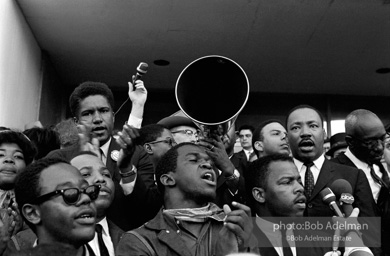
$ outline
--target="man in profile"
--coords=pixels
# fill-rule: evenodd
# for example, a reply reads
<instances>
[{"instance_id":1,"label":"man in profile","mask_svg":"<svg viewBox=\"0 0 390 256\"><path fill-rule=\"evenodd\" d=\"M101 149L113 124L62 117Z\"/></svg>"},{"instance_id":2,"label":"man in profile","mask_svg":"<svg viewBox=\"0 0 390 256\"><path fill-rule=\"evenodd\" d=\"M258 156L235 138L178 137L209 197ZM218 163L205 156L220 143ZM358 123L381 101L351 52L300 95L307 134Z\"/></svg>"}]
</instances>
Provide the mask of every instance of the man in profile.
<instances>
[{"instance_id":1,"label":"man in profile","mask_svg":"<svg viewBox=\"0 0 390 256\"><path fill-rule=\"evenodd\" d=\"M274 154L273 155L265 156L253 162L248 169L248 174L250 178L248 182L248 192L251 196L254 202L253 209L256 215L254 229L254 233L258 241L260 255L277 256L281 255L285 256L292 255L302 256L313 255L325 255L328 251L332 252L332 247L334 231L314 225L319 228L304 229L296 228L284 229L281 224L286 224L317 223L319 220L321 223L328 224L318 219L310 220L302 217L306 206L306 199L304 195L304 190L299 173L294 163L292 158L286 155ZM343 230L344 235L348 236L344 255L350 255L351 253L359 251L359 255L372 255L370 251L362 242L360 237L354 231L348 230ZM310 242L311 237L325 238L323 241L314 239ZM357 217L358 211L356 208L351 216ZM294 237L303 239L292 239Z\"/></svg>"},{"instance_id":2,"label":"man in profile","mask_svg":"<svg viewBox=\"0 0 390 256\"><path fill-rule=\"evenodd\" d=\"M387 255L390 255L390 247L389 243L390 233L390 198L389 191L390 183L388 174L381 162L384 150L384 142L386 135L386 131L382 122L376 114L366 109L358 109L353 111L346 117L345 124L346 133L345 140L348 146L346 152L331 160L337 163L358 168L362 170L368 180L371 190L372 196L376 203L378 215L382 217L382 248Z\"/></svg>"},{"instance_id":3,"label":"man in profile","mask_svg":"<svg viewBox=\"0 0 390 256\"><path fill-rule=\"evenodd\" d=\"M258 158L269 155L274 154L283 154L288 155L290 154L290 150L288 142L287 134L286 130L280 121L274 119L270 119L265 121L258 126L254 132L253 139L252 141L254 150Z\"/></svg>"}]
</instances>

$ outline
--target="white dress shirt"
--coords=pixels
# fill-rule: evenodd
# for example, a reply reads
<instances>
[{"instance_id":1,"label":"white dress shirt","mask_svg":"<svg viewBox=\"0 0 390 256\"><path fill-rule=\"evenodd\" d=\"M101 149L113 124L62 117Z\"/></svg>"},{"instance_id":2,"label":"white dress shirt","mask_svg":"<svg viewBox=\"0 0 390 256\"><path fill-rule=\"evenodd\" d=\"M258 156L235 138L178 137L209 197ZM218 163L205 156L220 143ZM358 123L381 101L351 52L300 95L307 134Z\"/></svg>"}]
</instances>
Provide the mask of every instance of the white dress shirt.
<instances>
[{"instance_id":1,"label":"white dress shirt","mask_svg":"<svg viewBox=\"0 0 390 256\"><path fill-rule=\"evenodd\" d=\"M278 229L274 230L274 223L268 221L258 216L256 218L256 224L269 240L275 249L279 256L284 256L283 252L282 239L282 235L280 230ZM287 240L287 241L290 246L293 256L297 256L296 248L295 246L295 242L288 239ZM292 237L293 235L293 231L291 230L287 230L286 232L286 236Z\"/></svg>"},{"instance_id":2,"label":"white dress shirt","mask_svg":"<svg viewBox=\"0 0 390 256\"><path fill-rule=\"evenodd\" d=\"M325 160L324 154L323 156L322 154L319 158L313 161L314 166L311 166L310 170L312 171L314 179L314 183L315 185L317 181L322 167ZM305 185L305 177L306 169L307 169L303 162L300 161L294 158L294 162L300 174L303 185Z\"/></svg>"},{"instance_id":3,"label":"white dress shirt","mask_svg":"<svg viewBox=\"0 0 390 256\"><path fill-rule=\"evenodd\" d=\"M357 158L353 154L349 149L349 147L348 147L345 153L345 154L353 163L357 168L363 170L367 178L374 198L375 202L377 201L381 187L378 183L375 182L370 173L371 171L370 166L366 163ZM373 165L374 171L378 176L378 177L382 178L382 174L378 165Z\"/></svg>"},{"instance_id":4,"label":"white dress shirt","mask_svg":"<svg viewBox=\"0 0 390 256\"><path fill-rule=\"evenodd\" d=\"M115 256L114 249L114 247L110 236L109 231L107 220L106 217L96 224L100 224L102 227L102 234L103 240L108 251L110 256ZM97 233L95 231L95 235L93 239L94 240L89 241L88 243L94 252L96 256L100 256L100 253L98 239Z\"/></svg>"}]
</instances>

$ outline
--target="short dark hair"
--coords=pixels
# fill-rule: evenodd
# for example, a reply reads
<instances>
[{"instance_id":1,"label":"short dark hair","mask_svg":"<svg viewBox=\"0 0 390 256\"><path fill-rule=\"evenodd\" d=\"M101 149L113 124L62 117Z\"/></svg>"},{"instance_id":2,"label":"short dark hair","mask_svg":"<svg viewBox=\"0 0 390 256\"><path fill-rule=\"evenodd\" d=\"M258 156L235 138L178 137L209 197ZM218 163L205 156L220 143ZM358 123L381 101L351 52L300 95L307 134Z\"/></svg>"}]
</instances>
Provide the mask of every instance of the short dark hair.
<instances>
[{"instance_id":1,"label":"short dark hair","mask_svg":"<svg viewBox=\"0 0 390 256\"><path fill-rule=\"evenodd\" d=\"M280 161L284 162L285 161L293 163L293 158L287 155L281 154L274 154L261 157L250 163L246 171L247 175L245 182L246 190L247 192L248 204L253 207L254 201L252 194L252 190L254 187L258 187L262 188L266 191L267 186L266 186L270 172L269 167L271 163Z\"/></svg>"},{"instance_id":2,"label":"short dark hair","mask_svg":"<svg viewBox=\"0 0 390 256\"><path fill-rule=\"evenodd\" d=\"M37 161L26 167L26 169L18 174L16 178L15 185L15 198L18 205L19 210L25 222L34 230L35 230L34 226L26 220L22 212L22 208L25 204L30 203L40 195L41 189L39 182L42 171L47 168L53 165L60 163L65 163L70 164L65 159L57 157L53 158L43 158Z\"/></svg>"},{"instance_id":3,"label":"short dark hair","mask_svg":"<svg viewBox=\"0 0 390 256\"><path fill-rule=\"evenodd\" d=\"M74 117L76 116L80 106L80 102L86 98L86 97L96 95L101 95L105 97L109 103L111 107L112 111L114 108L114 97L112 92L106 84L99 82L98 82L89 81L81 83L78 87L76 87L70 96L69 101L69 105L71 112Z\"/></svg>"},{"instance_id":4,"label":"short dark hair","mask_svg":"<svg viewBox=\"0 0 390 256\"><path fill-rule=\"evenodd\" d=\"M162 157L158 163L155 170L156 179L159 191L164 194L165 186L161 183L160 179L163 174L166 174L170 172L176 172L178 155L178 149L184 146L185 146L189 145L197 147L197 145L193 143L189 142L185 142L176 145L167 151Z\"/></svg>"},{"instance_id":5,"label":"short dark hair","mask_svg":"<svg viewBox=\"0 0 390 256\"><path fill-rule=\"evenodd\" d=\"M255 129L252 125L244 124L245 125L241 125L238 130L238 135L240 131L243 130L250 130L252 134L253 134L253 133Z\"/></svg>"},{"instance_id":6,"label":"short dark hair","mask_svg":"<svg viewBox=\"0 0 390 256\"><path fill-rule=\"evenodd\" d=\"M323 125L324 119L322 114L319 110L312 106L303 104L304 105L299 105L291 109L286 116L286 130L288 130L287 123L288 125L288 119L292 112L296 111L294 110L302 109L306 108L314 110L319 116L321 121L321 128Z\"/></svg>"},{"instance_id":7,"label":"short dark hair","mask_svg":"<svg viewBox=\"0 0 390 256\"><path fill-rule=\"evenodd\" d=\"M32 142L35 146L37 150L37 154L35 158L35 160L41 159L41 158L45 157L48 153L52 151L60 148L60 141L59 136L57 132L49 128L46 128L35 127L28 129L23 132Z\"/></svg>"},{"instance_id":8,"label":"short dark hair","mask_svg":"<svg viewBox=\"0 0 390 256\"><path fill-rule=\"evenodd\" d=\"M160 137L164 130L165 129L169 131L169 130L166 126L159 124L148 124L150 125L143 126L139 131L140 137L137 138L137 144L142 145L149 142L154 141L159 137Z\"/></svg>"},{"instance_id":9,"label":"short dark hair","mask_svg":"<svg viewBox=\"0 0 390 256\"><path fill-rule=\"evenodd\" d=\"M37 153L37 151L35 147L28 137L24 134L20 132L11 130L3 129L5 130L0 130L0 145L6 143L14 143L18 145L22 151L23 152L25 164L28 165L33 161Z\"/></svg>"},{"instance_id":10,"label":"short dark hair","mask_svg":"<svg viewBox=\"0 0 390 256\"><path fill-rule=\"evenodd\" d=\"M278 123L282 125L284 128L284 126L281 121L280 121L276 119L271 119L264 121L258 126L256 128L253 133L252 142L252 147L257 155L259 155L258 151L255 147L255 142L258 141L263 141L264 139L264 137L262 131L265 126L271 123Z\"/></svg>"}]
</instances>

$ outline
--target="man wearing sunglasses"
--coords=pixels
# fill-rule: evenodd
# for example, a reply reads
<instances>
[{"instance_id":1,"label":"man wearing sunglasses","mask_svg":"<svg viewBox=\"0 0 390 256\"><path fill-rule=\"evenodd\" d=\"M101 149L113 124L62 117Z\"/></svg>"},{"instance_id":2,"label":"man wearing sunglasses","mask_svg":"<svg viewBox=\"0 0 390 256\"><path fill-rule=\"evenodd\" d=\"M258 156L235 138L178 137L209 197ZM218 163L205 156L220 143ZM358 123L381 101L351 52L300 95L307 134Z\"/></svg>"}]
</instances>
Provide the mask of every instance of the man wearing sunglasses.
<instances>
[{"instance_id":1,"label":"man wearing sunglasses","mask_svg":"<svg viewBox=\"0 0 390 256\"><path fill-rule=\"evenodd\" d=\"M59 158L43 158L29 165L26 170L18 175L15 186L16 199L19 209L24 220L35 234L37 238L34 242L33 246L58 243L75 251L74 255L81 256L94 254L84 245L93 239L95 233L96 213L96 208L94 202L99 195L100 185L89 185L87 181L81 176L79 171L64 160Z\"/></svg>"},{"instance_id":2,"label":"man wearing sunglasses","mask_svg":"<svg viewBox=\"0 0 390 256\"><path fill-rule=\"evenodd\" d=\"M115 140L112 135L114 127L115 116L114 111L114 97L112 92L106 84L97 82L84 82L74 89L69 99L70 108L76 122L86 128L86 134L90 135L90 139L94 138L99 141L98 150L99 148L101 159L111 173L115 185L115 199L110 208L107 214L110 218L117 225L124 230L128 230L137 227L146 221L144 209L139 208L135 211L133 211L134 215L130 218L123 213L132 209L130 204L123 203L126 199L123 190L119 184L122 178L117 163L121 147ZM131 160L132 165L134 165L134 172L131 172L133 180L135 180L135 175L139 176L139 181L144 181L148 187L154 182L153 176L154 174L153 165L146 153L141 146L137 146L133 145ZM135 83L136 90L133 90L133 85L129 82L129 96L133 104L128 123L137 128L141 125L143 109L146 99L146 90L141 80L137 80ZM62 157L69 161L80 152L80 145L75 146L53 151L47 157Z\"/></svg>"},{"instance_id":3,"label":"man wearing sunglasses","mask_svg":"<svg viewBox=\"0 0 390 256\"><path fill-rule=\"evenodd\" d=\"M382 218L382 249L385 253L390 255L390 246L389 242L390 236L390 222L389 187L390 185L388 172L385 169L381 162L382 157L384 150L384 142L386 135L386 131L382 122L376 114L366 109L358 109L351 112L346 118L345 123L346 135L345 139L347 143L348 147L346 152L331 160L337 163L355 167L362 169L368 179L372 194Z\"/></svg>"}]
</instances>

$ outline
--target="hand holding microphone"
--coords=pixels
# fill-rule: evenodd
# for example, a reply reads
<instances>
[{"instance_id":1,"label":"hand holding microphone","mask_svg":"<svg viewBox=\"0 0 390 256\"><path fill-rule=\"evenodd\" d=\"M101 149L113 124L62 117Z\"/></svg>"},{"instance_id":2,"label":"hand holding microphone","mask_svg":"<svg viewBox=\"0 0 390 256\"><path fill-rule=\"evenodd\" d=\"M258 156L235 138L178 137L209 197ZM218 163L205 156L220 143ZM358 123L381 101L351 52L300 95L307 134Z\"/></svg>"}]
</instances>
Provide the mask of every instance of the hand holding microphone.
<instances>
[{"instance_id":1,"label":"hand holding microphone","mask_svg":"<svg viewBox=\"0 0 390 256\"><path fill-rule=\"evenodd\" d=\"M142 76L146 74L148 69L148 64L144 62L140 62L140 63L137 68L136 71L137 69L136 75L133 76L132 79L133 77L132 83L134 86L135 82L135 81L139 80ZM134 88L135 90L135 87Z\"/></svg>"},{"instance_id":2,"label":"hand holding microphone","mask_svg":"<svg viewBox=\"0 0 390 256\"><path fill-rule=\"evenodd\" d=\"M141 77L147 73L148 65L147 63L141 62L138 66L136 70L136 74L132 76L132 82L128 82L129 89L128 92L128 96L129 96L126 100L118 109L115 113L115 116L130 98L131 102L132 100L132 115L142 119L143 115L143 108L147 98L147 91L142 80L140 80Z\"/></svg>"}]
</instances>

